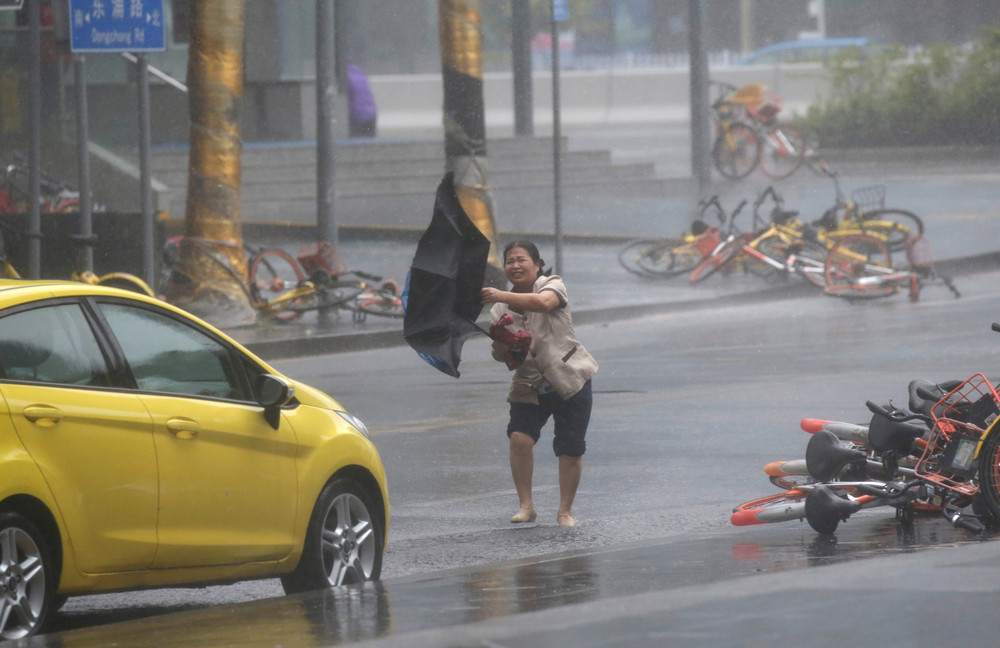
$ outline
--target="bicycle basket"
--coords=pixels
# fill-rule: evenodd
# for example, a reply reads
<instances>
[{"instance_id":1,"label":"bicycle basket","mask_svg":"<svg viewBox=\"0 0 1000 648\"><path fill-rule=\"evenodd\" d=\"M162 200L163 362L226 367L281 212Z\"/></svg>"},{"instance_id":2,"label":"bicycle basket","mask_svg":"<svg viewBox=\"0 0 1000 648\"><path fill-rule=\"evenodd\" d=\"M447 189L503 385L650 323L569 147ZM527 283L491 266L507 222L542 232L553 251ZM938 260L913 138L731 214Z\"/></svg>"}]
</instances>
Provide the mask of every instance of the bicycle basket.
<instances>
[{"instance_id":1,"label":"bicycle basket","mask_svg":"<svg viewBox=\"0 0 1000 648\"><path fill-rule=\"evenodd\" d=\"M916 269L932 269L934 265L929 240L921 234L908 234L906 240L906 251L907 261L910 267Z\"/></svg>"},{"instance_id":2,"label":"bicycle basket","mask_svg":"<svg viewBox=\"0 0 1000 648\"><path fill-rule=\"evenodd\" d=\"M764 124L769 124L773 122L781 111L783 107L783 99L775 93L770 91L765 91L761 97L761 102L755 106L748 106L748 111L757 122Z\"/></svg>"},{"instance_id":3,"label":"bicycle basket","mask_svg":"<svg viewBox=\"0 0 1000 648\"><path fill-rule=\"evenodd\" d=\"M302 246L297 253L297 259L308 277L320 270L330 276L340 275L347 270L346 266L333 245L326 241L320 241Z\"/></svg>"},{"instance_id":4,"label":"bicycle basket","mask_svg":"<svg viewBox=\"0 0 1000 648\"><path fill-rule=\"evenodd\" d=\"M716 227L709 227L701 234L690 244L702 255L706 257L712 254L721 241L720 236L720 230Z\"/></svg>"},{"instance_id":5,"label":"bicycle basket","mask_svg":"<svg viewBox=\"0 0 1000 648\"><path fill-rule=\"evenodd\" d=\"M882 184L860 187L851 193L851 198L858 212L862 213L876 209L880 209L884 208L886 189L886 185Z\"/></svg>"},{"instance_id":6,"label":"bicycle basket","mask_svg":"<svg viewBox=\"0 0 1000 648\"><path fill-rule=\"evenodd\" d=\"M748 106L759 105L762 101L763 95L768 92L767 86L761 83L749 83L740 87L727 98L727 101Z\"/></svg>"},{"instance_id":7,"label":"bicycle basket","mask_svg":"<svg viewBox=\"0 0 1000 648\"><path fill-rule=\"evenodd\" d=\"M977 373L954 389L936 403L931 412L934 423L932 430L920 459L915 467L917 476L950 490L966 495L975 495L979 487L970 481L976 474L976 451L985 432L1000 415L1000 397L983 374Z\"/></svg>"}]
</instances>

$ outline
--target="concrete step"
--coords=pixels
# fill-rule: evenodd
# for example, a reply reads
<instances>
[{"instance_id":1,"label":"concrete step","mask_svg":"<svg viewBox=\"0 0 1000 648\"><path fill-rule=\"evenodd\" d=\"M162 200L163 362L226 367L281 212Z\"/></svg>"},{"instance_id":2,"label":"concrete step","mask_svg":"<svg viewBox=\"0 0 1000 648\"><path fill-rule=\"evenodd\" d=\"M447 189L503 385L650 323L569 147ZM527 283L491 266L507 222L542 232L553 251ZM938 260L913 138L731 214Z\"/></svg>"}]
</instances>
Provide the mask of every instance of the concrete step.
<instances>
[{"instance_id":1,"label":"concrete step","mask_svg":"<svg viewBox=\"0 0 1000 648\"><path fill-rule=\"evenodd\" d=\"M365 162L444 159L444 143L439 139L429 140L373 140L369 141L345 140L335 145L335 154L337 161L343 164L361 163ZM261 166L316 166L316 149L313 143L286 143L271 145L246 145L242 151L243 168ZM523 156L547 155L551 157L553 146L551 138L528 137L524 138L501 138L487 142L487 159L516 158ZM189 153L186 147L155 150L153 157L153 170L158 171L186 167ZM561 149L566 152L568 145L568 138L563 137Z\"/></svg>"},{"instance_id":2,"label":"concrete step","mask_svg":"<svg viewBox=\"0 0 1000 648\"><path fill-rule=\"evenodd\" d=\"M440 159L414 160L386 160L366 162L346 162L339 159L335 165L335 177L337 182L365 179L395 178L409 176L437 177L443 172L444 160L442 155ZM242 179L244 187L257 183L315 181L315 165L275 165L268 166L243 166ZM532 168L552 170L551 152L544 156L497 158L487 158L487 167L491 175ZM565 153L562 157L562 168L570 173L577 169L611 166L611 156L609 151L575 151ZM184 165L173 168L163 167L154 173L157 179L173 189L182 189L187 184L188 174L185 160Z\"/></svg>"},{"instance_id":3,"label":"concrete step","mask_svg":"<svg viewBox=\"0 0 1000 648\"><path fill-rule=\"evenodd\" d=\"M418 192L363 194L337 194L333 208L340 225L408 228L415 229L425 227L432 211L436 184L430 183ZM678 184L677 180L645 179L632 182L619 182L613 185L602 183L563 183L562 195L567 204L602 213L611 223L620 209L616 205L621 199L658 201L667 196L686 197L688 183ZM245 193L242 202L241 219L253 223L279 223L310 225L315 223L317 204L315 193L307 195L280 197L274 195L250 199ZM543 182L530 185L491 187L497 210L507 220L529 223L539 219L550 220L553 210L553 186ZM185 196L175 195L168 209L175 219L184 216Z\"/></svg>"},{"instance_id":4,"label":"concrete step","mask_svg":"<svg viewBox=\"0 0 1000 648\"><path fill-rule=\"evenodd\" d=\"M377 178L338 179L336 189L338 196L361 196L413 194L420 195L435 188L442 175L440 170L428 174ZM562 176L563 184L569 186L582 184L603 186L607 191L613 191L622 184L654 179L652 165L636 164L611 167L587 167L565 170ZM292 180L243 183L242 194L244 202L261 200L316 196L316 182L314 177L301 180ZM552 168L527 168L519 170L491 170L489 176L490 186L494 188L513 188L531 186L552 187L554 182Z\"/></svg>"},{"instance_id":5,"label":"concrete step","mask_svg":"<svg viewBox=\"0 0 1000 648\"><path fill-rule=\"evenodd\" d=\"M353 142L337 147L335 213L339 225L416 228L424 227L433 206L434 193L444 170L445 158L442 141L434 140ZM316 210L315 146L305 144L273 146L247 146L243 152L241 219L249 223L315 224ZM554 187L551 138L506 138L489 141L487 161L489 180L497 208L508 221L523 221L522 225L552 219ZM616 202L625 196L655 204L670 192L679 190L670 185L670 181L657 178L652 162L614 164L608 150L570 151L564 137L562 165L562 186L565 203L577 209L596 210L612 219L617 211ZM154 177L172 188L158 206L179 219L185 211L188 155L184 148L155 152Z\"/></svg>"}]
</instances>

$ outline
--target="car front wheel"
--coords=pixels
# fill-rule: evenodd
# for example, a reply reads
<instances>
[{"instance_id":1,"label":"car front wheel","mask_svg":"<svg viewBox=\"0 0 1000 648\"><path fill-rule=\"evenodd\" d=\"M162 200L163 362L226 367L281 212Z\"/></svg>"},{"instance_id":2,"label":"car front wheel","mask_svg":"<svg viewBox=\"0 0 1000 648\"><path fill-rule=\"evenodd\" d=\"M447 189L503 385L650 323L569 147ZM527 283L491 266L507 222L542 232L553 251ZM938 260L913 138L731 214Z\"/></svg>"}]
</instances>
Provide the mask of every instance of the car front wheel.
<instances>
[{"instance_id":1,"label":"car front wheel","mask_svg":"<svg viewBox=\"0 0 1000 648\"><path fill-rule=\"evenodd\" d=\"M8 512L0 514L0 612L0 639L6 640L23 638L35 634L44 623L55 593L54 574L47 573L53 568L46 539L32 522L19 514Z\"/></svg>"},{"instance_id":2,"label":"car front wheel","mask_svg":"<svg viewBox=\"0 0 1000 648\"><path fill-rule=\"evenodd\" d=\"M378 579L381 571L383 547L383 530L381 518L364 489L350 479L336 479L327 484L317 501L305 538L303 554L295 570L282 578L283 589L289 594Z\"/></svg>"}]
</instances>

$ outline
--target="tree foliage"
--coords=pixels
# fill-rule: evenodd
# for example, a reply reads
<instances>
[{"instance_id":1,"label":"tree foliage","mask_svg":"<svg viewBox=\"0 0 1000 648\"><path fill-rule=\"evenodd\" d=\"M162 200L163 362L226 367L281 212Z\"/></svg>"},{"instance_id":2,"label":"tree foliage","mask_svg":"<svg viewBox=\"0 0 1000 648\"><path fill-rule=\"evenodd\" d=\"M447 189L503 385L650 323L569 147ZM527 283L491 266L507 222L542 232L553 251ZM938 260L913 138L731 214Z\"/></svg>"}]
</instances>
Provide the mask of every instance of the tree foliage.
<instances>
[{"instance_id":1,"label":"tree foliage","mask_svg":"<svg viewBox=\"0 0 1000 648\"><path fill-rule=\"evenodd\" d=\"M866 59L854 54L833 59L828 65L832 83L831 96L810 109L798 125L813 134L823 147L913 146L922 145L1000 145L1000 27L989 27L968 46L942 44L926 48L910 61L901 60L899 49L892 48Z\"/></svg>"}]
</instances>

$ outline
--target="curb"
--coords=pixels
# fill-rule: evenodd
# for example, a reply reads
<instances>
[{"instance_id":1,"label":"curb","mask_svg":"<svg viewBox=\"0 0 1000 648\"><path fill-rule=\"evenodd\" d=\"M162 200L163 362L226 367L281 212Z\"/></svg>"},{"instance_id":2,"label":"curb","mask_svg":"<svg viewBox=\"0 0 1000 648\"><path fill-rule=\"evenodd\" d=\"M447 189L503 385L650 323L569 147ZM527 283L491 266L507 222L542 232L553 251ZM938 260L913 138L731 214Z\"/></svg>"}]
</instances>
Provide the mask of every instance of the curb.
<instances>
[{"instance_id":1,"label":"curb","mask_svg":"<svg viewBox=\"0 0 1000 648\"><path fill-rule=\"evenodd\" d=\"M815 294L815 288L805 283L765 287L758 290L742 291L713 297L688 299L670 302L657 302L645 304L620 304L574 311L574 324L590 324L616 321L672 312L688 312L717 307L722 302L732 305L742 305L763 299L780 300ZM355 332L335 332L242 343L245 347L265 361L386 348L406 345L401 329ZM942 260L935 264L936 269L945 274L968 275L1000 269L1000 251ZM229 334L238 340L238 335Z\"/></svg>"},{"instance_id":2,"label":"curb","mask_svg":"<svg viewBox=\"0 0 1000 648\"><path fill-rule=\"evenodd\" d=\"M364 332L329 333L243 343L246 348L265 361L403 346L407 344L400 329ZM722 300L734 304L748 303L762 299L775 300L788 299L807 294L814 294L814 288L804 283L784 285L705 298L697 298L671 302L661 302L633 305L617 305L573 311L573 322L578 325L608 322L670 312L693 311L716 307ZM238 338L230 333L231 337Z\"/></svg>"}]
</instances>

